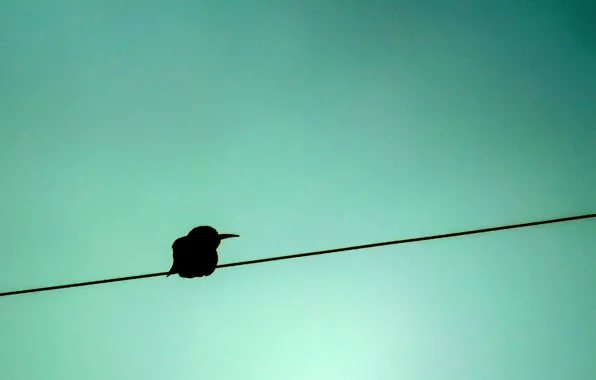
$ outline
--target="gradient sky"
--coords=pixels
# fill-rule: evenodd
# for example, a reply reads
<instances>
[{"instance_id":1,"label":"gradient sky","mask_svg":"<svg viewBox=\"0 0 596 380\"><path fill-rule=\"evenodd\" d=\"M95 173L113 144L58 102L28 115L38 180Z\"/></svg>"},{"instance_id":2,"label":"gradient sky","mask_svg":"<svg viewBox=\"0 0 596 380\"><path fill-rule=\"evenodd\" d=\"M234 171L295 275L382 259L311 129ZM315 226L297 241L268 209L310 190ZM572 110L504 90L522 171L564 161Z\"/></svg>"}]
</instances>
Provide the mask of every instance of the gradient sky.
<instances>
[{"instance_id":1,"label":"gradient sky","mask_svg":"<svg viewBox=\"0 0 596 380\"><path fill-rule=\"evenodd\" d=\"M596 15L592 1L424 1L207 1L8 0L0 2L0 291L165 271L171 267L171 241L204 223L242 237L221 243L220 263L586 213L596 212ZM189 280L164 277L0 298L0 377L11 380L118 379L299 379L592 380L596 378L596 221L583 221L218 270L208 278Z\"/></svg>"}]
</instances>

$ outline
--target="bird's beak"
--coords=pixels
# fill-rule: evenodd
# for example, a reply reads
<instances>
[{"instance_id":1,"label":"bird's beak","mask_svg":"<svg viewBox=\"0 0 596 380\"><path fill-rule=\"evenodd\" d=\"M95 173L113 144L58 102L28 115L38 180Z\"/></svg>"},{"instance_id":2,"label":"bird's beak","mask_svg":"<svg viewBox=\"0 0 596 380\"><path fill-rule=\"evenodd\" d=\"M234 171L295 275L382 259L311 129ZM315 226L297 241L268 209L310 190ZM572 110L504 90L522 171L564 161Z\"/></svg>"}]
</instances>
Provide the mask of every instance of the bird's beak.
<instances>
[{"instance_id":1,"label":"bird's beak","mask_svg":"<svg viewBox=\"0 0 596 380\"><path fill-rule=\"evenodd\" d=\"M219 234L220 241L221 240L228 238L235 237L239 237L239 235L233 234Z\"/></svg>"}]
</instances>

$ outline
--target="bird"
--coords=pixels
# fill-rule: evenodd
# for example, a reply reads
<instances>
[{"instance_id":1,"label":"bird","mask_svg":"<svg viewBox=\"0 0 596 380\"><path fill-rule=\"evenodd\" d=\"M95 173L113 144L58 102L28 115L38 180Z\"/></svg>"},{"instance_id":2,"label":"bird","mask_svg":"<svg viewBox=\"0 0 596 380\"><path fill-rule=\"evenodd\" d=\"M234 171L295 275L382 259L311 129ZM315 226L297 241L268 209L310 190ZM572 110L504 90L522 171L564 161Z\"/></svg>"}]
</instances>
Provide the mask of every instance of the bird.
<instances>
[{"instance_id":1,"label":"bird","mask_svg":"<svg viewBox=\"0 0 596 380\"><path fill-rule=\"evenodd\" d=\"M183 278L191 278L207 276L211 275L216 269L218 261L217 249L223 239L240 236L235 234L219 234L216 229L210 226L199 226L194 228L185 236L180 237L175 240L172 245L173 255L173 264L166 277L176 273Z\"/></svg>"}]
</instances>

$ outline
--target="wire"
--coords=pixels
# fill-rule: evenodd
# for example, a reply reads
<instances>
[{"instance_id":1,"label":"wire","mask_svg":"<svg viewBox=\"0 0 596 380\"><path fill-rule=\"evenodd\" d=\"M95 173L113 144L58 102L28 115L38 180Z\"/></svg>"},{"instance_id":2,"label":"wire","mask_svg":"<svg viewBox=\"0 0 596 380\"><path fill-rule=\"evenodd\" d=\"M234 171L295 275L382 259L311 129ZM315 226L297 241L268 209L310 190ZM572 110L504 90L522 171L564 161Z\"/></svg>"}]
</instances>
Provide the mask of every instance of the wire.
<instances>
[{"instance_id":1,"label":"wire","mask_svg":"<svg viewBox=\"0 0 596 380\"><path fill-rule=\"evenodd\" d=\"M596 213L545 220L516 224L449 233L419 237L375 243L325 250L282 256L273 257L218 265L217 268L222 268L263 263L318 255L383 246L410 243L429 240L434 240L474 234L478 234L504 230L522 228L541 225L565 222L584 219L596 218ZM61 289L94 285L113 282L133 280L167 275L168 272L155 273L93 281L21 290L0 293L0 296L6 296L29 293Z\"/></svg>"}]
</instances>

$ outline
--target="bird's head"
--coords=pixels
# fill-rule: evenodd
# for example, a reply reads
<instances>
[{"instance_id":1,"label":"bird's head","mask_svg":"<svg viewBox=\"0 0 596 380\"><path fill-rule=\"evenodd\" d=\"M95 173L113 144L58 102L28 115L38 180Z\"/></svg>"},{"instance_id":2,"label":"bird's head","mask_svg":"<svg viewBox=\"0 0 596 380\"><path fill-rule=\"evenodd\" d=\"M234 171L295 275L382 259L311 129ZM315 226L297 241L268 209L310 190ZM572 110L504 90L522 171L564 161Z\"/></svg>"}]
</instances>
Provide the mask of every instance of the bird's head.
<instances>
[{"instance_id":1,"label":"bird's head","mask_svg":"<svg viewBox=\"0 0 596 380\"><path fill-rule=\"evenodd\" d=\"M190 231L188 235L191 239L196 239L205 242L211 242L215 245L215 249L220 244L221 240L234 237L240 237L236 234L220 234L213 228L209 226L200 226L194 228Z\"/></svg>"}]
</instances>

